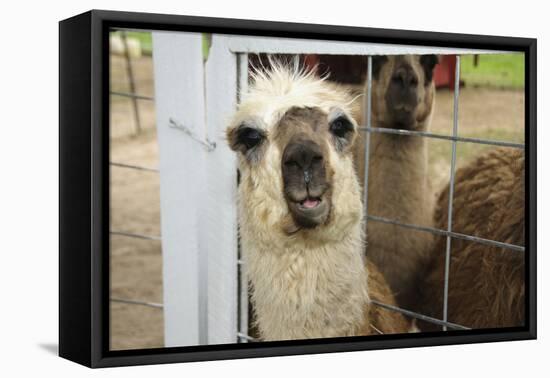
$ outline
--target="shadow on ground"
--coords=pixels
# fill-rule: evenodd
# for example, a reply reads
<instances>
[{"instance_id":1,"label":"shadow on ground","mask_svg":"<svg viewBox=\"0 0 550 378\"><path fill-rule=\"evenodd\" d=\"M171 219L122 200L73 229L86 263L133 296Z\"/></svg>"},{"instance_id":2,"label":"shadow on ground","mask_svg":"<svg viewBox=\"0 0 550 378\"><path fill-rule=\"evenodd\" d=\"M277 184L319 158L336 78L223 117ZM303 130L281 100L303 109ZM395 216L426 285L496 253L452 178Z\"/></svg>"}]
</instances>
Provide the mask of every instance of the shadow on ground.
<instances>
[{"instance_id":1,"label":"shadow on ground","mask_svg":"<svg viewBox=\"0 0 550 378\"><path fill-rule=\"evenodd\" d=\"M38 347L43 350L51 354L58 355L59 348L57 343L40 343L42 344L38 344Z\"/></svg>"}]
</instances>

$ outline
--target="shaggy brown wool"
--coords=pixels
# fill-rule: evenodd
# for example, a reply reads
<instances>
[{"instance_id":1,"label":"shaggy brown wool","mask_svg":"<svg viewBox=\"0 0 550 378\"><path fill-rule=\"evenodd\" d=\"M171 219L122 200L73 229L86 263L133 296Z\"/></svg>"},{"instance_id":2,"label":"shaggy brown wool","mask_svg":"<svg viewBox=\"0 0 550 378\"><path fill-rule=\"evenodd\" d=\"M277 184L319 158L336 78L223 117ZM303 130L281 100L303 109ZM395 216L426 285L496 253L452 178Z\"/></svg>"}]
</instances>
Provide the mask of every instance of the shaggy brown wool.
<instances>
[{"instance_id":1,"label":"shaggy brown wool","mask_svg":"<svg viewBox=\"0 0 550 378\"><path fill-rule=\"evenodd\" d=\"M448 321L472 328L484 328L522 326L524 322L525 294L525 270L524 253L453 238L451 248L448 305ZM456 172L453 206L452 231L517 245L524 245L525 182L524 151L501 148L486 153ZM446 238L441 236L436 243L432 261L421 289L422 299L417 310L428 315L442 318ZM447 230L449 186L439 196L435 217L436 228ZM424 331L438 328L428 324L419 324Z\"/></svg>"},{"instance_id":2,"label":"shaggy brown wool","mask_svg":"<svg viewBox=\"0 0 550 378\"><path fill-rule=\"evenodd\" d=\"M390 310L374 305L370 305L368 309L368 318L370 322L368 329L363 329L361 333L366 335L373 334L382 334L401 333L405 330L410 331L416 331L416 327L408 320L400 314L394 311ZM389 286L381 273L374 264L367 260L367 270L369 273L369 289L370 299L393 306L397 306L396 302Z\"/></svg>"}]
</instances>

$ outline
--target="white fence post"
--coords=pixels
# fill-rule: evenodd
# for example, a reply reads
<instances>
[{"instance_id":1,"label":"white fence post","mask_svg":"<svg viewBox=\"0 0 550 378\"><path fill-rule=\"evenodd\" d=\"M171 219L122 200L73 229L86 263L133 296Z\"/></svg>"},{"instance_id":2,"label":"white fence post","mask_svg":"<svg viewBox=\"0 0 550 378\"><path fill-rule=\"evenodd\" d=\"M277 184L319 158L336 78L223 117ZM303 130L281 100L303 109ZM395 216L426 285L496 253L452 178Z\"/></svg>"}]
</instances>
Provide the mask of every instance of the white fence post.
<instances>
[{"instance_id":1,"label":"white fence post","mask_svg":"<svg viewBox=\"0 0 550 378\"><path fill-rule=\"evenodd\" d=\"M237 90L236 57L227 49L225 37L213 36L208 62L203 64L201 33L153 32L153 48L157 126L160 162L161 206L165 340L165 346L178 346L204 344L235 343L237 339L237 227L236 204L236 163L234 154L226 145L225 134L228 118L235 110ZM215 148L209 149L207 143L215 143Z\"/></svg>"},{"instance_id":2,"label":"white fence post","mask_svg":"<svg viewBox=\"0 0 550 378\"><path fill-rule=\"evenodd\" d=\"M204 222L201 230L208 255L208 306L210 310L208 314L209 344L232 343L237 342L237 221L236 198L236 157L226 143L225 132L230 116L234 113L237 99L237 56L229 51L228 42L233 37L214 34L206 67L206 120L208 137L216 143L217 147L208 157L206 169L208 173L206 178L208 190L207 200L210 205L204 209Z\"/></svg>"},{"instance_id":3,"label":"white fence post","mask_svg":"<svg viewBox=\"0 0 550 378\"><path fill-rule=\"evenodd\" d=\"M200 219L201 205L205 200L205 161L207 152L203 146L180 129L173 127L171 120L186 128L195 135L203 137L205 133L205 116L202 50L202 36L198 33L153 32L153 46L156 110L160 165L161 226L162 238L165 347L206 344L208 335L207 321L206 256L201 247L200 232Z\"/></svg>"}]
</instances>

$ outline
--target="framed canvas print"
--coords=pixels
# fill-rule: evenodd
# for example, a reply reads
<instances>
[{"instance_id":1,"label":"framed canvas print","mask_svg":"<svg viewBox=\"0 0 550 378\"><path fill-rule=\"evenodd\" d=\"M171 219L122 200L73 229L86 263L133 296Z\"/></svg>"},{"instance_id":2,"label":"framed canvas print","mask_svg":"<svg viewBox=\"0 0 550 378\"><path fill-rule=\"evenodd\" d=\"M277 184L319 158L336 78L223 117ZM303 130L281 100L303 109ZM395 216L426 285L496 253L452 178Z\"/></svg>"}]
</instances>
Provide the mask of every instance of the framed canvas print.
<instances>
[{"instance_id":1,"label":"framed canvas print","mask_svg":"<svg viewBox=\"0 0 550 378\"><path fill-rule=\"evenodd\" d=\"M95 10L60 22L60 313L59 355L90 367L99 367L528 339L536 338L536 43L533 39L102 11Z\"/></svg>"}]
</instances>

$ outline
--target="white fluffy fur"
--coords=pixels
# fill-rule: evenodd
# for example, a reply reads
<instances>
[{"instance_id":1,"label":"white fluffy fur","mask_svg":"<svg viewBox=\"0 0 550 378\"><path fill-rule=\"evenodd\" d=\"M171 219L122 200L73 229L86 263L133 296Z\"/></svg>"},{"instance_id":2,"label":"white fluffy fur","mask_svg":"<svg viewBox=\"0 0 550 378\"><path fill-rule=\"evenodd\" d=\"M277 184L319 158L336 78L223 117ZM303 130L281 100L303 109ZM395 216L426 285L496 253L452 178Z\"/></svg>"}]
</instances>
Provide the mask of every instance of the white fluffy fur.
<instances>
[{"instance_id":1,"label":"white fluffy fur","mask_svg":"<svg viewBox=\"0 0 550 378\"><path fill-rule=\"evenodd\" d=\"M334 91L335 86L326 82L323 78L314 77L313 71L309 71L296 67L288 67L272 62L274 68L269 71L255 69L252 74L253 78L253 84L246 93L241 94L242 100L238 111L231 124L236 126L246 120L252 119L258 121L258 126L269 131L291 107L317 107L329 114L336 107L348 114L352 113L351 108L354 99L344 90Z\"/></svg>"},{"instance_id":2,"label":"white fluffy fur","mask_svg":"<svg viewBox=\"0 0 550 378\"><path fill-rule=\"evenodd\" d=\"M239 154L239 168L241 172L241 182L239 188L239 216L242 247L247 273L253 287L252 296L261 337L266 340L273 340L354 335L360 333L365 326L368 308L367 273L364 260L364 234L360 188L355 173L351 154L338 154L329 142L329 154L326 158L328 166L334 171L333 184L332 208L328 223L309 230L302 230L293 235L285 234L283 226L290 216L283 192L280 149L269 139L275 126L286 111L293 107L317 107L328 114L332 109L337 108L349 114L352 100L349 94L304 71L287 69L277 64L271 72L255 72L254 82L240 105L230 127L236 127L243 122L253 122L267 132L268 143L260 161L252 164Z\"/></svg>"}]
</instances>

